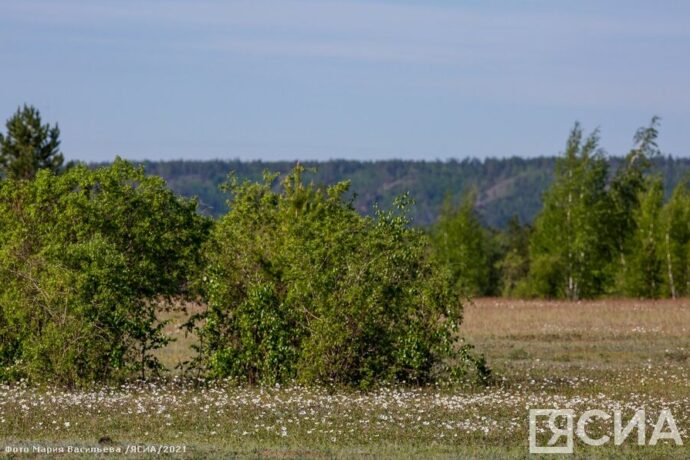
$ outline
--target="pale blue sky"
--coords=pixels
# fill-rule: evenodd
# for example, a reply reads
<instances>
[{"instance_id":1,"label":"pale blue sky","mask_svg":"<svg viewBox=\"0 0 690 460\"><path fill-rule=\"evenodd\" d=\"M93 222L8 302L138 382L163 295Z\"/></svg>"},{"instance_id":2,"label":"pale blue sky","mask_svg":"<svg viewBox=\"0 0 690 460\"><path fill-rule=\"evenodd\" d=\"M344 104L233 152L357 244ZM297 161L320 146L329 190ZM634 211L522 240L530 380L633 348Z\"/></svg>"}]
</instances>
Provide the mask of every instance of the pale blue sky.
<instances>
[{"instance_id":1,"label":"pale blue sky","mask_svg":"<svg viewBox=\"0 0 690 460\"><path fill-rule=\"evenodd\" d=\"M394 158L435 159L518 155L527 156L559 154L574 120L579 120L587 130L600 126L606 151L618 155L629 149L634 131L656 114L662 117L660 144L664 152L679 156L690 156L690 1L376 1L226 1L126 0L108 1L0 0L0 122L6 119L24 102L37 105L46 121L61 123L63 150L70 159L109 160L118 154L130 159L217 158L265 159Z\"/></svg>"}]
</instances>

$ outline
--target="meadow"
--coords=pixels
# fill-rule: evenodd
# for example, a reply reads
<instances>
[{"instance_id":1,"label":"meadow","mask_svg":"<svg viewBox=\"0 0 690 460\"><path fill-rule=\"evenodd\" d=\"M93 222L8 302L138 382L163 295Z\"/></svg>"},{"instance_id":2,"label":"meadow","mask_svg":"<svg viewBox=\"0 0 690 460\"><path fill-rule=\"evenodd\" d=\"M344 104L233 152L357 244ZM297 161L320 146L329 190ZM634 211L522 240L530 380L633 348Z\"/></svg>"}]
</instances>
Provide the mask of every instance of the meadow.
<instances>
[{"instance_id":1,"label":"meadow","mask_svg":"<svg viewBox=\"0 0 690 460\"><path fill-rule=\"evenodd\" d=\"M685 446L664 439L655 446L636 447L634 434L620 447L611 442L599 447L588 447L575 440L575 457L628 458L687 458L690 454L690 384L690 300L659 301L609 300L573 303L486 298L466 304L462 334L485 355L495 374L492 386L431 387L421 388L387 387L368 392L295 386L261 388L183 379L174 372L161 381L79 389L21 384L0 385L0 454L12 458L42 457L50 448L58 458L92 457L95 448L115 450L109 457L127 454L128 458L166 456L189 458L384 458L528 457L528 410L529 408L573 408L577 414L589 409L622 410L626 420L638 409L646 409L653 423L662 408L672 411ZM161 358L170 367L183 358L191 340L176 328L182 318L175 316L167 331L179 339L162 351ZM594 437L607 426L595 423L589 432Z\"/></svg>"}]
</instances>

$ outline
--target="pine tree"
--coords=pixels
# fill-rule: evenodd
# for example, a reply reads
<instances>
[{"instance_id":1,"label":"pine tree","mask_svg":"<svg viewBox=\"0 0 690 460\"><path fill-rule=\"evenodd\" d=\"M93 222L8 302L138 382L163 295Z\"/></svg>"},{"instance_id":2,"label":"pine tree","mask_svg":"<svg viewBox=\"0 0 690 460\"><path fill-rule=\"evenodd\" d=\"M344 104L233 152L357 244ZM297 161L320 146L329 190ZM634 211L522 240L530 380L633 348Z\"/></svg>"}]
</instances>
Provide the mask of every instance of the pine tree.
<instances>
[{"instance_id":1,"label":"pine tree","mask_svg":"<svg viewBox=\"0 0 690 460\"><path fill-rule=\"evenodd\" d=\"M0 172L6 177L16 179L33 179L39 169L49 169L57 173L62 169L64 159L59 150L60 142L59 138L60 132L57 123L52 127L48 124L43 125L41 119L40 112L32 106L23 105L23 108L18 108L16 113L6 122L7 135L0 134Z\"/></svg>"}]
</instances>

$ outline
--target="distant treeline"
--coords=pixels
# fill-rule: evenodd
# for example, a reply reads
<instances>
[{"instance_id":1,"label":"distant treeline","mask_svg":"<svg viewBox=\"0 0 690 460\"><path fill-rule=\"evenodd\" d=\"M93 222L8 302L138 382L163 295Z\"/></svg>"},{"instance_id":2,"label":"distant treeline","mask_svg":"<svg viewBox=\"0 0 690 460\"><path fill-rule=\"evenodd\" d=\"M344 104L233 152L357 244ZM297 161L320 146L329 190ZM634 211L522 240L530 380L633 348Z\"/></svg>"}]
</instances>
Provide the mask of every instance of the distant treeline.
<instances>
[{"instance_id":1,"label":"distant treeline","mask_svg":"<svg viewBox=\"0 0 690 460\"><path fill-rule=\"evenodd\" d=\"M347 160L302 163L305 168L315 170L312 174L306 173L308 180L327 185L346 180L351 181L350 194L355 195L354 208L365 214L373 215L375 203L389 209L397 195L408 192L415 203L410 213L414 224L428 226L437 221L446 195L452 194L456 200L473 188L476 192L476 207L483 224L490 227L505 229L509 220L515 215L522 223L531 223L542 207L542 196L553 180L556 157L543 157L528 159L514 157L504 159L429 161L388 160L367 162ZM265 170L286 174L296 165L293 161L275 162L227 160L199 161L173 161L145 161L144 165L147 173L163 177L174 191L184 196L197 196L200 201L200 208L206 213L215 217L222 215L227 211L227 195L217 187L226 180L228 172L233 171L239 179L259 180ZM657 172L662 176L665 194L667 199L675 185L690 171L690 158L676 158L659 156L652 159L651 172ZM611 173L617 171L625 161L623 157L613 157L609 159Z\"/></svg>"}]
</instances>

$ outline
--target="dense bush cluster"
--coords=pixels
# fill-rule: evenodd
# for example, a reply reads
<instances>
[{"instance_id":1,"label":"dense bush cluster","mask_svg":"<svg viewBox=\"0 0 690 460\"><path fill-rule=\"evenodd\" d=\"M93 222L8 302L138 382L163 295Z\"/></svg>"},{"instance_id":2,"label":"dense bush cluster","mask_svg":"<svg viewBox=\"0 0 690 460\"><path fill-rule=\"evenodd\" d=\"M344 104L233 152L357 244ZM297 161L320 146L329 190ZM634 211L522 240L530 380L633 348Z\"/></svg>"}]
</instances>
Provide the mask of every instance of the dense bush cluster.
<instances>
[{"instance_id":1,"label":"dense bush cluster","mask_svg":"<svg viewBox=\"0 0 690 460\"><path fill-rule=\"evenodd\" d=\"M50 381L70 384L133 375L146 376L146 370L156 371L160 366L151 352L167 343L157 314L169 306L172 297L183 295L200 256L200 249L210 223L196 213L196 203L176 197L159 178L145 176L142 170L118 159L111 167L92 170L78 165L61 176L41 169L34 180L0 180L0 379L27 377L35 381Z\"/></svg>"},{"instance_id":2,"label":"dense bush cluster","mask_svg":"<svg viewBox=\"0 0 690 460\"><path fill-rule=\"evenodd\" d=\"M362 217L344 197L348 186L344 182L328 188L304 185L299 166L287 177L278 193L271 187L277 176L267 175L263 183L229 181L230 211L216 223L198 213L196 202L177 197L162 180L118 159L110 166L94 169L76 165L65 170L37 167L20 177L9 173L0 183L0 380L28 379L73 385L134 377L145 378L162 369L154 352L169 343L162 314L173 307L180 298L195 296L207 309L189 320L187 327L200 339L196 357L188 368L209 377L229 377L243 382L269 384L291 381L367 387L385 382L427 383L471 374L488 379L488 368L457 335L463 308L449 273L431 251L427 235L411 227L406 216L407 200L402 197L395 212L379 211L375 217Z\"/></svg>"},{"instance_id":3,"label":"dense bush cluster","mask_svg":"<svg viewBox=\"0 0 690 460\"><path fill-rule=\"evenodd\" d=\"M229 212L217 224L206 251L207 269L204 275L204 288L208 309L203 316L201 362L213 376L232 377L249 382L275 383L293 379L300 381L368 386L383 381L425 383L466 370L470 356L467 346L457 347L457 331L462 313L460 300L447 271L433 259L426 236L420 231L410 228L405 213L406 199L398 200L399 213L379 211L374 218L361 216L343 197L348 184L342 183L326 188L303 184L299 167L286 177L279 192L271 188L276 176L267 176L263 183L233 181L228 185L233 197Z\"/></svg>"}]
</instances>

